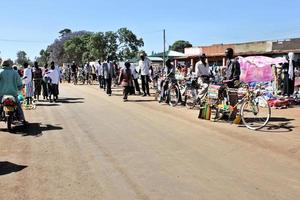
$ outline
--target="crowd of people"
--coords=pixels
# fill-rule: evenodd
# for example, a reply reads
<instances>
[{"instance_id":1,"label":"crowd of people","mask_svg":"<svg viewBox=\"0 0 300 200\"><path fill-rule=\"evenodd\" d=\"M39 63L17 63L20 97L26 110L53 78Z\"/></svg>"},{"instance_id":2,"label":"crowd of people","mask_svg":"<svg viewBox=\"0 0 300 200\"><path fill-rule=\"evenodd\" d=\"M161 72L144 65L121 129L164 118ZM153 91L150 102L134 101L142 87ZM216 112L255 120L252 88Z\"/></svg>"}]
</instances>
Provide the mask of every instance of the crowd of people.
<instances>
[{"instance_id":1,"label":"crowd of people","mask_svg":"<svg viewBox=\"0 0 300 200\"><path fill-rule=\"evenodd\" d=\"M22 104L24 100L24 106L29 106L35 101L40 101L40 96L43 96L43 100L48 100L50 103L57 102L59 93L59 86L61 73L59 67L53 62L50 63L50 69L47 64L42 68L40 67L38 62L34 62L33 66L31 66L27 63L20 67L14 66L12 60L8 59L1 60L0 75L0 102L4 95L10 95L14 97L17 101L17 110L19 121L25 124L27 123L25 119L24 113L22 109Z\"/></svg>"},{"instance_id":2,"label":"crowd of people","mask_svg":"<svg viewBox=\"0 0 300 200\"><path fill-rule=\"evenodd\" d=\"M112 85L121 85L123 88L123 101L128 101L128 96L135 94L145 97L150 96L150 82L154 87L160 87L160 102L165 101L165 94L171 82L176 81L176 74L179 73L187 76L192 73L191 68L181 67L175 67L172 60L168 59L165 64L165 68L157 70L154 69L150 60L145 54L139 54L140 59L137 66L126 60L123 67L119 67L117 64L112 62L111 57L108 56L104 63L99 60L93 66L88 63L81 67L74 62L65 69L57 65L52 61L49 68L47 63L42 68L37 61L31 66L27 63L20 67L13 66L13 62L8 59L3 60L0 71L0 101L4 95L11 95L17 98L20 93L24 95L26 105L30 105L33 101L40 101L40 95L45 100L51 102L57 102L59 93L59 85L63 79L70 83L72 79L73 83L77 83L81 71L84 79L87 83L92 80L97 80L100 89L105 91L108 96L112 96ZM225 52L227 63L223 71L222 83L227 85L230 88L237 88L239 84L241 73L240 64L234 56L234 49L228 48ZM213 75L216 80L216 75L212 72L208 63L208 59L205 54L200 56L200 60L195 64L194 73L197 78L202 84L202 90L207 90L209 84L209 80ZM19 102L18 111L21 120L26 122ZM229 102L233 105L237 104L238 96L232 96Z\"/></svg>"}]
</instances>

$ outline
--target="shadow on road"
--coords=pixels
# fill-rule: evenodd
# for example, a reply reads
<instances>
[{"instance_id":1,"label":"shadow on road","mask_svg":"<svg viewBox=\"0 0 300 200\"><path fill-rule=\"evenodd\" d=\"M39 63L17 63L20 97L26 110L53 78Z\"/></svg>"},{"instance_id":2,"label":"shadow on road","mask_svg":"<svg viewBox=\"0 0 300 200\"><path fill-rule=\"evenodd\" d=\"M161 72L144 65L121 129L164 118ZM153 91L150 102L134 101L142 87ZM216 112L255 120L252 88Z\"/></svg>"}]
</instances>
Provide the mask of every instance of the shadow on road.
<instances>
[{"instance_id":1,"label":"shadow on road","mask_svg":"<svg viewBox=\"0 0 300 200\"><path fill-rule=\"evenodd\" d=\"M59 104L53 103L37 103L36 106L39 107L50 107L61 106Z\"/></svg>"},{"instance_id":2,"label":"shadow on road","mask_svg":"<svg viewBox=\"0 0 300 200\"><path fill-rule=\"evenodd\" d=\"M69 104L84 103L84 98L59 98L57 102L58 103Z\"/></svg>"},{"instance_id":3,"label":"shadow on road","mask_svg":"<svg viewBox=\"0 0 300 200\"><path fill-rule=\"evenodd\" d=\"M293 121L296 119L290 119L282 117L271 117L267 126L262 129L258 130L259 132L274 133L283 133L292 132L295 127L296 129L296 127L292 125L291 121ZM241 125L238 127L246 127L242 125Z\"/></svg>"},{"instance_id":4,"label":"shadow on road","mask_svg":"<svg viewBox=\"0 0 300 200\"><path fill-rule=\"evenodd\" d=\"M14 127L11 133L13 134L17 134L21 135L25 137L26 136L31 136L38 137L42 136L44 132L48 131L57 130L62 130L63 128L59 126L51 125L47 124L35 123L29 123L28 125L24 126L18 126ZM9 132L6 130L2 130L7 132Z\"/></svg>"},{"instance_id":5,"label":"shadow on road","mask_svg":"<svg viewBox=\"0 0 300 200\"><path fill-rule=\"evenodd\" d=\"M0 161L0 176L5 175L12 173L18 172L23 170L23 169L27 168L27 166L19 165L6 161Z\"/></svg>"},{"instance_id":6,"label":"shadow on road","mask_svg":"<svg viewBox=\"0 0 300 200\"><path fill-rule=\"evenodd\" d=\"M154 102L157 100L149 99L148 100L146 99L142 100L128 100L128 102L136 103L149 102Z\"/></svg>"}]
</instances>

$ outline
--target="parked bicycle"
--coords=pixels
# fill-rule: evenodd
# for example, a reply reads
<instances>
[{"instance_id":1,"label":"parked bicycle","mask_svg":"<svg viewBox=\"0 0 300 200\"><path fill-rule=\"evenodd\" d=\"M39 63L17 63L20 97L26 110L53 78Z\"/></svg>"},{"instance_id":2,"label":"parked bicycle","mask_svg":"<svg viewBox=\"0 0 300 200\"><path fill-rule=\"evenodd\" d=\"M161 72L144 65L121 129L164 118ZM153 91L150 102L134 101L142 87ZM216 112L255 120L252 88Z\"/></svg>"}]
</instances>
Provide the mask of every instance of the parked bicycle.
<instances>
[{"instance_id":1,"label":"parked bicycle","mask_svg":"<svg viewBox=\"0 0 300 200\"><path fill-rule=\"evenodd\" d=\"M236 112L238 117L240 117L244 125L249 129L253 130L257 130L261 129L267 125L271 116L271 109L266 99L262 96L261 87L259 86L253 89L246 84L242 84L242 88L244 88L244 95L235 105L231 106L230 97L237 95L238 89L228 88L226 84L223 86L215 86L209 87L208 91L208 95L207 102L212 105L211 109L213 114L212 119L217 120L223 119L231 115ZM219 92L216 97L216 88ZM238 106L240 106L240 109L238 113Z\"/></svg>"}]
</instances>

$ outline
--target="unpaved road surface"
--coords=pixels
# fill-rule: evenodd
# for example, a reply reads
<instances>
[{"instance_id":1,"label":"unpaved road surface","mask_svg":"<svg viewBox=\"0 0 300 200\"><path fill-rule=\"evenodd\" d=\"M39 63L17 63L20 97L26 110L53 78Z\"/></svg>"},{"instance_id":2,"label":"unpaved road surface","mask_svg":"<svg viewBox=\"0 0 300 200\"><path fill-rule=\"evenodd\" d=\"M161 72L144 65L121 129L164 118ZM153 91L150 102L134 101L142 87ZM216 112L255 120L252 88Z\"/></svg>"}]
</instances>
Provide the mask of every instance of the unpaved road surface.
<instances>
[{"instance_id":1,"label":"unpaved road surface","mask_svg":"<svg viewBox=\"0 0 300 200\"><path fill-rule=\"evenodd\" d=\"M95 86L77 86L62 84L61 89L61 100L58 104L40 103L35 111L26 111L26 115L31 124L27 129L16 128L14 134L6 132L4 123L0 123L0 200L7 200L103 200L133 200L137 199L172 200L228 200L300 200L300 108L274 111L270 127L259 132L250 131L245 128L225 123L215 123L197 119L197 111L179 107L174 108L154 102L152 97L142 97L130 96L130 101L123 104L120 89L115 89L111 97L107 96Z\"/></svg>"}]
</instances>

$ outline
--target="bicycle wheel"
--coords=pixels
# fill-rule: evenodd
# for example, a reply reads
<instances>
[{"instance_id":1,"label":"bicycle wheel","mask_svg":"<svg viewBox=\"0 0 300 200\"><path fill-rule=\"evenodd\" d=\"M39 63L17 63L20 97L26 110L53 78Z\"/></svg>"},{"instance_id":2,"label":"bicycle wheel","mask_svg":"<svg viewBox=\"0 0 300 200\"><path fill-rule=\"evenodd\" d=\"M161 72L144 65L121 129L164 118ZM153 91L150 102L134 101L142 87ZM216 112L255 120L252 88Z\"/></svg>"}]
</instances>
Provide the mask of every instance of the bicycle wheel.
<instances>
[{"instance_id":1,"label":"bicycle wheel","mask_svg":"<svg viewBox=\"0 0 300 200\"><path fill-rule=\"evenodd\" d=\"M185 96L185 104L188 109L193 109L196 105L195 94L194 95L193 92L195 93L196 92L194 91L192 90L194 89L187 89L185 93L186 93Z\"/></svg>"},{"instance_id":2,"label":"bicycle wheel","mask_svg":"<svg viewBox=\"0 0 300 200\"><path fill-rule=\"evenodd\" d=\"M171 86L171 88L169 90L169 104L174 107L178 104L179 100L179 91L176 86Z\"/></svg>"},{"instance_id":3,"label":"bicycle wheel","mask_svg":"<svg viewBox=\"0 0 300 200\"><path fill-rule=\"evenodd\" d=\"M271 109L267 102L264 98L260 96L250 101L246 101L242 104L241 111L241 118L243 123L248 129L253 130L258 130L266 126L269 121L271 114Z\"/></svg>"}]
</instances>

